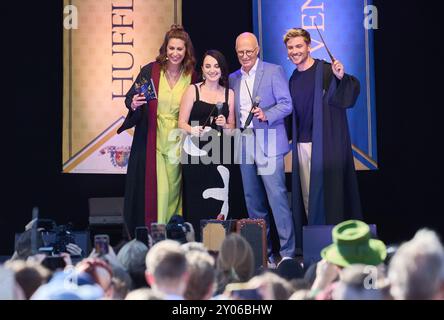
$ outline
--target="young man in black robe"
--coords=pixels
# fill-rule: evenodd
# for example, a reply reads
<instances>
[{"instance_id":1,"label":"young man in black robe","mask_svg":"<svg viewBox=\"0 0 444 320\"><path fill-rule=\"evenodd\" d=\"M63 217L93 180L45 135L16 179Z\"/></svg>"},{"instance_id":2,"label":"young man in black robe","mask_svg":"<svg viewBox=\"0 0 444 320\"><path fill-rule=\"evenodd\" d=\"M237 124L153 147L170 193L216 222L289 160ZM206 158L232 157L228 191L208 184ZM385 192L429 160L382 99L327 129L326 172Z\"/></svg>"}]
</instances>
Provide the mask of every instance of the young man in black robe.
<instances>
[{"instance_id":1,"label":"young man in black robe","mask_svg":"<svg viewBox=\"0 0 444 320\"><path fill-rule=\"evenodd\" d=\"M292 140L292 206L296 229L296 236L298 252L302 247L302 226L307 223L311 225L333 225L348 219L362 219L362 214L346 113L346 109L354 106L360 91L359 81L354 77L344 73L344 67L340 61L336 60L331 64L321 60L313 59L310 54L311 36L305 29L289 29L284 38L289 59L297 66L290 79L290 90L293 103Z\"/></svg>"}]
</instances>

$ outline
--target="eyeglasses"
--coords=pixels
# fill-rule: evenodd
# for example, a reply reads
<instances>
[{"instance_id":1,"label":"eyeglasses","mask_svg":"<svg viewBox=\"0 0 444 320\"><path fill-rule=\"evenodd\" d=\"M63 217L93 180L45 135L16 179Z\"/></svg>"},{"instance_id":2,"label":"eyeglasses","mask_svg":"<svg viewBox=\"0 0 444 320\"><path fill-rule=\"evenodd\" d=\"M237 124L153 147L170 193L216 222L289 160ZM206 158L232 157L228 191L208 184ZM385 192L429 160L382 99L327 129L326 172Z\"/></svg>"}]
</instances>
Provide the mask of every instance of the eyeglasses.
<instances>
[{"instance_id":1,"label":"eyeglasses","mask_svg":"<svg viewBox=\"0 0 444 320\"><path fill-rule=\"evenodd\" d=\"M237 55L240 57L243 57L245 54L247 57L251 57L255 52L257 48L257 46L255 49L251 50L237 51Z\"/></svg>"}]
</instances>

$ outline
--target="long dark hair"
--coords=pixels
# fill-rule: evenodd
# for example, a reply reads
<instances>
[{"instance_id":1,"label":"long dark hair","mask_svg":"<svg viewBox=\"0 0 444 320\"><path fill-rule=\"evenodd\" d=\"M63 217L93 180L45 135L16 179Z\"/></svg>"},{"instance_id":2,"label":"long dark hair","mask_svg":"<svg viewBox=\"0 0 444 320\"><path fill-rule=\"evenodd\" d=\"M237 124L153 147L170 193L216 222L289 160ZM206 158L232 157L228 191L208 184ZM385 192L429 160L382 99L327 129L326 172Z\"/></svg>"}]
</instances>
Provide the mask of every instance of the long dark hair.
<instances>
[{"instance_id":1,"label":"long dark hair","mask_svg":"<svg viewBox=\"0 0 444 320\"><path fill-rule=\"evenodd\" d=\"M185 41L185 55L182 64L184 68L184 73L187 75L191 74L194 70L195 65L196 61L194 53L194 48L188 33L184 29L181 25L172 25L169 31L165 35L163 43L159 50L159 54L156 58L156 61L161 65L161 69L165 71L167 63L167 46L170 39L179 39Z\"/></svg>"},{"instance_id":2,"label":"long dark hair","mask_svg":"<svg viewBox=\"0 0 444 320\"><path fill-rule=\"evenodd\" d=\"M203 62L207 56L210 56L214 58L217 62L221 71L221 76L219 80L219 85L227 89L228 85L229 70L228 65L226 59L222 53L220 51L216 50L207 50L203 56L202 62L202 66L203 66ZM203 80L203 83L205 83L205 80Z\"/></svg>"}]
</instances>

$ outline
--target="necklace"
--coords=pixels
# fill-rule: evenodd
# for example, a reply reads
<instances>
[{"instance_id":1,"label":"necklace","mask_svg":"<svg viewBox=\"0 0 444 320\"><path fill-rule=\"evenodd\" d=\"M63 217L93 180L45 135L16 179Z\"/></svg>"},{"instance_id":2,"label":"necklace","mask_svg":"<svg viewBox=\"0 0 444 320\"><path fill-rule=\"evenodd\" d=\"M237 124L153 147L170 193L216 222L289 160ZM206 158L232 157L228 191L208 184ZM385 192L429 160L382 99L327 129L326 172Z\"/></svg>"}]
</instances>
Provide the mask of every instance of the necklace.
<instances>
[{"instance_id":1,"label":"necklace","mask_svg":"<svg viewBox=\"0 0 444 320\"><path fill-rule=\"evenodd\" d=\"M181 67L181 68L178 72L174 74L167 69L164 70L166 70L166 74L169 79L176 80L179 78L183 70L183 67Z\"/></svg>"},{"instance_id":2,"label":"necklace","mask_svg":"<svg viewBox=\"0 0 444 320\"><path fill-rule=\"evenodd\" d=\"M173 88L179 79L182 73L183 69L183 67L181 67L180 71L175 74L172 74L166 67L165 71L165 75L170 86L170 88Z\"/></svg>"}]
</instances>

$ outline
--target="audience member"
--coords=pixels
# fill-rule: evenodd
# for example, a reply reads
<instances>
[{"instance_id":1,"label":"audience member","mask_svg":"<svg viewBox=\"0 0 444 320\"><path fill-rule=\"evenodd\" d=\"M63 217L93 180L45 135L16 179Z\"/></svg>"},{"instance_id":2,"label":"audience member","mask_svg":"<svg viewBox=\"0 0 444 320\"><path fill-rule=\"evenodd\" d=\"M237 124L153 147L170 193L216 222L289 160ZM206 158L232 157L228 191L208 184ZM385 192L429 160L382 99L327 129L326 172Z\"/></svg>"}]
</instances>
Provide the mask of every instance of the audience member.
<instances>
[{"instance_id":1,"label":"audience member","mask_svg":"<svg viewBox=\"0 0 444 320\"><path fill-rule=\"evenodd\" d=\"M421 300L443 298L444 288L444 254L443 247L436 233L426 229L422 229L415 234L414 238L400 246L396 253L393 257L389 266L388 275L391 286L390 292L394 299L399 300Z\"/></svg>"},{"instance_id":2,"label":"audience member","mask_svg":"<svg viewBox=\"0 0 444 320\"><path fill-rule=\"evenodd\" d=\"M178 242L171 240L165 240L155 244L149 251L146 257L146 279L153 289L157 290L165 294L165 300L184 300L183 296L186 288L189 276L187 260L184 252L181 248Z\"/></svg>"},{"instance_id":3,"label":"audience member","mask_svg":"<svg viewBox=\"0 0 444 320\"><path fill-rule=\"evenodd\" d=\"M246 282L254 275L254 257L252 249L249 243L240 235L233 233L227 236L222 243L217 259L216 265L217 273L217 289L216 293L219 294L223 293L226 285L235 282Z\"/></svg>"}]
</instances>

